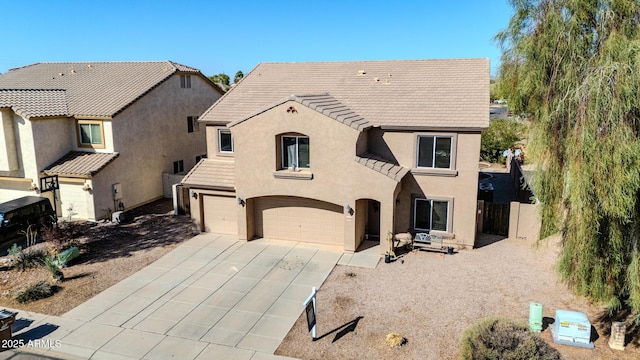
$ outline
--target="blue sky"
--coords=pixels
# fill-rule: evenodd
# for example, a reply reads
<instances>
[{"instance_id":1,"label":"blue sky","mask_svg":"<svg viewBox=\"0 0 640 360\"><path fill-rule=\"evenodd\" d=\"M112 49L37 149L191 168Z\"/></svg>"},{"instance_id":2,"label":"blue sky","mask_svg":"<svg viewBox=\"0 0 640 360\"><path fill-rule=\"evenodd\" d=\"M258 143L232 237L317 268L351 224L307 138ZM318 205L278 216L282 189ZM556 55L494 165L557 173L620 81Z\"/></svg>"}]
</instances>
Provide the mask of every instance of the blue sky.
<instances>
[{"instance_id":1,"label":"blue sky","mask_svg":"<svg viewBox=\"0 0 640 360\"><path fill-rule=\"evenodd\" d=\"M492 36L506 27L512 12L507 0L463 0L457 1L317 0L313 1L255 0L166 1L120 0L101 1L53 0L0 0L1 30L0 72L37 62L80 61L170 60L198 68L207 76L223 72L231 76L239 69L246 73L261 62L331 61L487 57L491 59L492 73L499 64L500 51Z\"/></svg>"}]
</instances>

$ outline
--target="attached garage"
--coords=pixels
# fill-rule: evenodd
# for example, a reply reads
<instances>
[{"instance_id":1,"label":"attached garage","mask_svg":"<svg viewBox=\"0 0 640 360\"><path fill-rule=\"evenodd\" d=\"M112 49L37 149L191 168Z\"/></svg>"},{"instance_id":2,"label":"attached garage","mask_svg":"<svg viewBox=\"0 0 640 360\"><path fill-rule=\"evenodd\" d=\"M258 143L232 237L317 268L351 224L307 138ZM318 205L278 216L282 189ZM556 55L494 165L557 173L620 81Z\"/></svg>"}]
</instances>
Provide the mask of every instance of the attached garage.
<instances>
[{"instance_id":1,"label":"attached garage","mask_svg":"<svg viewBox=\"0 0 640 360\"><path fill-rule=\"evenodd\" d=\"M202 195L203 217L203 227L205 232L210 232L228 234L237 234L238 229L237 220L237 207L238 205L235 197L208 195L204 194Z\"/></svg>"},{"instance_id":2,"label":"attached garage","mask_svg":"<svg viewBox=\"0 0 640 360\"><path fill-rule=\"evenodd\" d=\"M254 207L255 233L257 237L336 245L342 246L344 242L344 218L342 206L316 200L294 197L266 197L256 199Z\"/></svg>"},{"instance_id":3,"label":"attached garage","mask_svg":"<svg viewBox=\"0 0 640 360\"><path fill-rule=\"evenodd\" d=\"M71 213L72 218L93 219L94 217L93 211L88 207L93 205L88 192L83 189L84 179L80 182L76 181L70 182L60 179L59 184L59 190L62 213L64 217L68 217Z\"/></svg>"}]
</instances>

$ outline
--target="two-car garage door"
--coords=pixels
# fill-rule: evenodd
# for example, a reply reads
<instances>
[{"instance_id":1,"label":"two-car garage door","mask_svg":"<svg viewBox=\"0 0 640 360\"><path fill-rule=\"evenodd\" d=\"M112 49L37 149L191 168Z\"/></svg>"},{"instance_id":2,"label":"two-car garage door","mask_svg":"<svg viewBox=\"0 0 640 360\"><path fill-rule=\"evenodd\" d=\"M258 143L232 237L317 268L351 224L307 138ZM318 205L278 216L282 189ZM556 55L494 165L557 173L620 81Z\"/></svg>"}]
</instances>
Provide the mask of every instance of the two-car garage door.
<instances>
[{"instance_id":1,"label":"two-car garage door","mask_svg":"<svg viewBox=\"0 0 640 360\"><path fill-rule=\"evenodd\" d=\"M254 217L255 237L262 238L290 240L343 246L344 239L344 217L342 207L334 204L305 198L279 196L258 198L253 201L253 212L246 215ZM202 194L204 232L209 232L229 234L237 234L238 230L237 214L239 206L235 197L227 196L218 196Z\"/></svg>"},{"instance_id":2,"label":"two-car garage door","mask_svg":"<svg viewBox=\"0 0 640 360\"><path fill-rule=\"evenodd\" d=\"M342 246L344 241L344 220L342 206L311 199L292 197L266 197L256 199L254 207L255 235L259 237L338 245Z\"/></svg>"}]
</instances>

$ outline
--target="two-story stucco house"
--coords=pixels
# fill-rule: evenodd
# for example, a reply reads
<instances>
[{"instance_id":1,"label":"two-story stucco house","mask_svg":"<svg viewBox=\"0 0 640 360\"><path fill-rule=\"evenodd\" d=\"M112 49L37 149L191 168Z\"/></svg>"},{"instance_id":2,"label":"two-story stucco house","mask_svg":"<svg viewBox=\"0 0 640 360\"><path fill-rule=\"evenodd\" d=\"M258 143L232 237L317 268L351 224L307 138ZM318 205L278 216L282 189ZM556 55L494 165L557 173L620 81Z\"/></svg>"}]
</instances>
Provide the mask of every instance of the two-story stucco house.
<instances>
[{"instance_id":1,"label":"two-story stucco house","mask_svg":"<svg viewBox=\"0 0 640 360\"><path fill-rule=\"evenodd\" d=\"M95 62L39 63L11 70L0 76L0 202L38 193L53 200L54 192L43 190L43 178L53 179L44 186L57 183L59 188L55 193L58 216L90 219L104 218L112 211L132 208L163 197L162 173L180 173L189 169L206 154L206 139L204 129L199 129L197 118L221 96L221 91L196 69L169 61L153 62Z\"/></svg>"},{"instance_id":2,"label":"two-story stucco house","mask_svg":"<svg viewBox=\"0 0 640 360\"><path fill-rule=\"evenodd\" d=\"M264 63L257 66L238 84L213 105L200 119L206 126L209 158L198 163L185 177L183 185L190 188L191 215L202 231L237 234L241 239L274 238L337 245L354 252L364 239L381 239L385 245L388 234L429 231L443 236L448 244L473 246L475 237L478 166L481 132L489 124L489 59L457 59L452 60L378 61L299 63Z\"/></svg>"}]
</instances>

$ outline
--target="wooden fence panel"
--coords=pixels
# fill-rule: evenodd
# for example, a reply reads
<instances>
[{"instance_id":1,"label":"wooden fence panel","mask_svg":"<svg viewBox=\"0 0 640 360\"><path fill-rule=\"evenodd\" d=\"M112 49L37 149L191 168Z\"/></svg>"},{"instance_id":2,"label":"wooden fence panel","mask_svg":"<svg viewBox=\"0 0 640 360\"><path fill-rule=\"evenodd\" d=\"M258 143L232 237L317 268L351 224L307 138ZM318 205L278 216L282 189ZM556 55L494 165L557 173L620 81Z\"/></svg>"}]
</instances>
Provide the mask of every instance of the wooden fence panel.
<instances>
[{"instance_id":1,"label":"wooden fence panel","mask_svg":"<svg viewBox=\"0 0 640 360\"><path fill-rule=\"evenodd\" d=\"M482 233L509 236L509 227L510 207L510 203L499 203L485 202L484 205Z\"/></svg>"}]
</instances>

